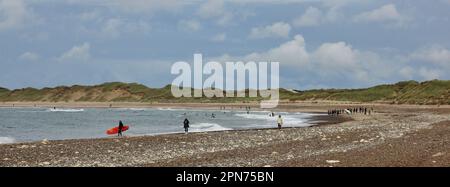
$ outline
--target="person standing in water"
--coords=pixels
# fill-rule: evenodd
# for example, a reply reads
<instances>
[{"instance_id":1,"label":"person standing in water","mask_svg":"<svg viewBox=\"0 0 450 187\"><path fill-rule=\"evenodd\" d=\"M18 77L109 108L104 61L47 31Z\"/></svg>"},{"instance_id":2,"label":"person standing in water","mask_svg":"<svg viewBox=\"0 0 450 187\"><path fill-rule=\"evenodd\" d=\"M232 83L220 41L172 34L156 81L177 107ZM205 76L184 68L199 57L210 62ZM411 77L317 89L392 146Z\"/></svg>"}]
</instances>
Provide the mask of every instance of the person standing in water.
<instances>
[{"instance_id":1,"label":"person standing in water","mask_svg":"<svg viewBox=\"0 0 450 187\"><path fill-rule=\"evenodd\" d=\"M279 129L281 130L281 128L283 124L283 120L281 116L282 115L279 115L277 120L278 128Z\"/></svg>"},{"instance_id":2,"label":"person standing in water","mask_svg":"<svg viewBox=\"0 0 450 187\"><path fill-rule=\"evenodd\" d=\"M122 136L122 130L124 125L123 124L121 120L119 121L118 132L118 136Z\"/></svg>"},{"instance_id":3,"label":"person standing in water","mask_svg":"<svg viewBox=\"0 0 450 187\"><path fill-rule=\"evenodd\" d=\"M186 117L183 123L184 123L185 134L189 133L188 132L189 125L189 121Z\"/></svg>"}]
</instances>

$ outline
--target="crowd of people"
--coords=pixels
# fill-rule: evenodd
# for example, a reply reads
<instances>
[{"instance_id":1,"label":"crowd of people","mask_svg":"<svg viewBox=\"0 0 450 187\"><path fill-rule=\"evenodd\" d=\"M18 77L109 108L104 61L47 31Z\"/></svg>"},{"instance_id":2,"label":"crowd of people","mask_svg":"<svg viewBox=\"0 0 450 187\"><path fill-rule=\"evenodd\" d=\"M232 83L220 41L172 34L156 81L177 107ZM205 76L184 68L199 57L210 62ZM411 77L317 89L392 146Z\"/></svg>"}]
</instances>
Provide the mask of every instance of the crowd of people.
<instances>
[{"instance_id":1,"label":"crowd of people","mask_svg":"<svg viewBox=\"0 0 450 187\"><path fill-rule=\"evenodd\" d=\"M338 116L342 114L348 114L348 115L360 113L361 114L367 115L371 115L373 112L373 107L367 108L369 107L349 107L351 108L339 109L332 109L328 110L328 115L333 116Z\"/></svg>"}]
</instances>

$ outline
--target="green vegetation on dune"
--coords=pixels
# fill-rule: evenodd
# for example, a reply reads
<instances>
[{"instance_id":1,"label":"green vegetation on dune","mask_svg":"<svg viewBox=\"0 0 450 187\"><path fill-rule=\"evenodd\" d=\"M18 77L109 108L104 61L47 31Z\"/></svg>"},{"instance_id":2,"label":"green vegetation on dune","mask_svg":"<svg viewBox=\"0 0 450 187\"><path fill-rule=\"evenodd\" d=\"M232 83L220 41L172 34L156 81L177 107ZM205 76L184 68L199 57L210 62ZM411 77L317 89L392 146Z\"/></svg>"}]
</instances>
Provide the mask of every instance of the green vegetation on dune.
<instances>
[{"instance_id":1,"label":"green vegetation on dune","mask_svg":"<svg viewBox=\"0 0 450 187\"><path fill-rule=\"evenodd\" d=\"M296 100L332 100L343 101L366 102L378 102L404 104L450 104L450 80L433 80L420 83L415 81L405 81L390 85L380 85L364 89L338 89L316 90L298 91L298 94L290 94L283 99Z\"/></svg>"},{"instance_id":2,"label":"green vegetation on dune","mask_svg":"<svg viewBox=\"0 0 450 187\"><path fill-rule=\"evenodd\" d=\"M195 97L191 97L175 98L171 93L171 84L161 88L149 88L144 85L135 83L110 82L99 85L91 86L74 85L69 87L65 86L61 86L53 88L45 88L41 89L29 88L10 90L4 88L0 88L0 101L31 101L54 102L77 102L81 101L92 102L168 102L185 103L190 102L199 103L220 102L222 103L258 101L265 98L258 97L254 98L250 97L217 97L211 98L203 97L199 98ZM302 101L329 100L340 101L363 102L377 102L399 104L450 104L450 80L433 80L419 83L415 81L405 81L392 84L380 85L363 89L320 89L303 91L280 89L280 98L284 101ZM250 90L245 90L247 96Z\"/></svg>"},{"instance_id":3,"label":"green vegetation on dune","mask_svg":"<svg viewBox=\"0 0 450 187\"><path fill-rule=\"evenodd\" d=\"M9 90L5 88L0 87L0 97L1 99L4 95L8 94Z\"/></svg>"}]
</instances>

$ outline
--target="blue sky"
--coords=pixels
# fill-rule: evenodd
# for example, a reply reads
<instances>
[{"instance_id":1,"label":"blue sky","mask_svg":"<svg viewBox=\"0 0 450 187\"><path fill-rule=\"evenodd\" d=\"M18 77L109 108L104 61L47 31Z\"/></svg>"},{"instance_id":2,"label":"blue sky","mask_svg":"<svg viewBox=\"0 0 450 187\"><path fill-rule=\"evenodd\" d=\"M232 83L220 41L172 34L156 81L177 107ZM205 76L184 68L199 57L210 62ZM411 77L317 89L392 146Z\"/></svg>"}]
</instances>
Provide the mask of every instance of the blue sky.
<instances>
[{"instance_id":1,"label":"blue sky","mask_svg":"<svg viewBox=\"0 0 450 187\"><path fill-rule=\"evenodd\" d=\"M209 1L197 0L184 1L132 0L0 0L0 86L12 89L26 87L43 87L79 84L96 84L113 81L138 82L151 87L161 87L172 82L176 75L170 75L170 66L177 61L193 61L193 53L202 53L205 59L223 60L262 61L272 60L280 62L280 86L299 89L322 88L350 88L363 87L406 80L450 79L450 0L396 0L392 1L376 0L240 0L213 0Z\"/></svg>"}]
</instances>

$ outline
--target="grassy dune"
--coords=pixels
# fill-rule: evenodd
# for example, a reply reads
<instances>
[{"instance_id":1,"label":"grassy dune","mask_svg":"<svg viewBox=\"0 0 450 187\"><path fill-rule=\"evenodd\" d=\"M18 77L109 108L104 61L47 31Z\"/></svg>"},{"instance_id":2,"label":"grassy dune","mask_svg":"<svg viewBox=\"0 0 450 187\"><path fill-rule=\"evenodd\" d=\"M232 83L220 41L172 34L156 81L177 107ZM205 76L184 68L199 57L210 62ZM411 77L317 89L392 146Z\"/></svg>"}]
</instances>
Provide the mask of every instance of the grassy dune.
<instances>
[{"instance_id":1,"label":"grassy dune","mask_svg":"<svg viewBox=\"0 0 450 187\"><path fill-rule=\"evenodd\" d=\"M131 83L111 82L93 86L84 86L76 85L68 87L66 86L61 86L53 88L45 88L41 89L29 88L10 90L4 88L0 88L0 101L5 102L18 101L31 102L29 101L50 102L75 102L79 101L88 102L202 102L206 103L211 102L244 102L257 101L263 99L262 97L252 98L248 97L242 98L235 97L231 98L209 98L205 97L199 98L174 98L171 93L170 85L160 88L149 88L144 85L135 83ZM331 89L309 90L304 91L280 89L280 96L283 101L327 100L342 101L365 102L375 102L399 104L450 104L450 80L434 80L419 83L415 81L406 81L388 85L380 85L368 88L360 89ZM244 91L248 93L249 89Z\"/></svg>"},{"instance_id":2,"label":"grassy dune","mask_svg":"<svg viewBox=\"0 0 450 187\"><path fill-rule=\"evenodd\" d=\"M291 94L287 93L283 94L284 98L291 100L313 100L317 99L324 100L352 101L361 102L379 102L401 104L450 104L450 80L434 80L419 83L415 81L405 81L390 85L380 85L364 89L337 89L317 90L299 91L295 94Z\"/></svg>"}]
</instances>

